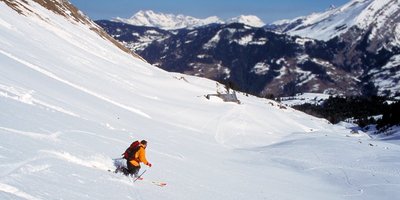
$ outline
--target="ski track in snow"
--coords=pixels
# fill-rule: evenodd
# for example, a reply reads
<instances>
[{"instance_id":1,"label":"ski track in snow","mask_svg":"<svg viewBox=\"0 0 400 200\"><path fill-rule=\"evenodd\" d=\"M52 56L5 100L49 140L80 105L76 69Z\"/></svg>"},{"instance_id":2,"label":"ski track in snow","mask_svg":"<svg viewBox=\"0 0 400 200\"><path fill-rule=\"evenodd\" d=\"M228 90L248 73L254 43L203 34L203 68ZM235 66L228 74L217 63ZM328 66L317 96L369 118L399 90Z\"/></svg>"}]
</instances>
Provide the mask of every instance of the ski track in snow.
<instances>
[{"instance_id":1,"label":"ski track in snow","mask_svg":"<svg viewBox=\"0 0 400 200\"><path fill-rule=\"evenodd\" d=\"M48 103L33 98L34 91L33 90L29 90L22 88L10 86L2 85L0 83L0 96L2 96L8 98L30 105L38 105L60 112L76 117L79 117L79 115L58 106L52 105Z\"/></svg>"},{"instance_id":2,"label":"ski track in snow","mask_svg":"<svg viewBox=\"0 0 400 200\"><path fill-rule=\"evenodd\" d=\"M0 53L32 69L49 77L56 80L68 85L74 88L79 90L96 97L114 105L132 112L147 118L151 119L150 115L147 114L138 109L130 107L114 101L98 94L87 89L72 83L59 77L52 73L41 68L40 67L26 61L18 58L0 49Z\"/></svg>"},{"instance_id":3,"label":"ski track in snow","mask_svg":"<svg viewBox=\"0 0 400 200\"><path fill-rule=\"evenodd\" d=\"M17 188L7 184L1 183L0 184L0 191L11 194L19 198L25 199L28 200L40 200L40 199L30 195L29 194L22 191Z\"/></svg>"},{"instance_id":4,"label":"ski track in snow","mask_svg":"<svg viewBox=\"0 0 400 200\"><path fill-rule=\"evenodd\" d=\"M17 134L29 137L34 139L43 140L48 140L52 142L56 142L59 141L58 136L61 134L58 132L52 134L38 133L33 132L23 131L18 130L4 127L0 127L0 131L1 130L7 131L14 134Z\"/></svg>"},{"instance_id":5,"label":"ski track in snow","mask_svg":"<svg viewBox=\"0 0 400 200\"><path fill-rule=\"evenodd\" d=\"M97 155L87 158L80 158L71 154L67 152L63 152L50 150L40 150L39 152L54 156L57 158L79 165L90 168L94 168L103 170L107 170L113 168L112 164L110 161L111 159L107 157L101 155Z\"/></svg>"},{"instance_id":6,"label":"ski track in snow","mask_svg":"<svg viewBox=\"0 0 400 200\"><path fill-rule=\"evenodd\" d=\"M33 157L33 158L26 160L20 162L12 163L1 165L1 167L6 168L0 174L1 177L0 178L3 179L3 178L15 173L18 174L22 172L22 168L32 162L37 160L39 158L37 157Z\"/></svg>"}]
</instances>

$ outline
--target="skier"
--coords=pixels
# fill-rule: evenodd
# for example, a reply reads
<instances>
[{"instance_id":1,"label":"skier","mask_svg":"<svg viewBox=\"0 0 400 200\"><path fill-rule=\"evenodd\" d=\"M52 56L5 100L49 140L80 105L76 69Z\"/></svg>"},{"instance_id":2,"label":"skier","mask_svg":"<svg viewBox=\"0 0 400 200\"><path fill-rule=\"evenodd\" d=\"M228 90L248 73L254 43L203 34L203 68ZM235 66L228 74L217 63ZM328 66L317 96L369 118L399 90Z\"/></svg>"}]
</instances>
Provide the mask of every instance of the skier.
<instances>
[{"instance_id":1,"label":"skier","mask_svg":"<svg viewBox=\"0 0 400 200\"><path fill-rule=\"evenodd\" d=\"M141 168L140 163L144 163L146 165L150 167L152 167L152 164L146 160L146 152L145 150L147 146L147 142L146 140L142 140L139 145L138 149L135 153L133 157L131 159L127 159L127 168L128 174L135 176L133 177L138 177L138 173L140 169Z\"/></svg>"}]
</instances>

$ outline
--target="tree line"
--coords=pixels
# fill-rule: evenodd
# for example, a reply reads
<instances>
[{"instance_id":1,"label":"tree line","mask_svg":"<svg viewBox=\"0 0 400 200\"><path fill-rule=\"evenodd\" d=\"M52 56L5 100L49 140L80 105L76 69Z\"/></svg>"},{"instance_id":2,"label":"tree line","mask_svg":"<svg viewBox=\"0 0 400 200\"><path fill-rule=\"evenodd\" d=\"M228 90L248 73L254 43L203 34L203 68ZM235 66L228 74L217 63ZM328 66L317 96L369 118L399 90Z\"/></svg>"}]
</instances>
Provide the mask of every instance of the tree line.
<instances>
[{"instance_id":1,"label":"tree line","mask_svg":"<svg viewBox=\"0 0 400 200\"><path fill-rule=\"evenodd\" d=\"M364 97L357 97L353 96L351 97L331 97L319 105L315 105L307 103L305 104L293 106L296 109L317 117L324 118L334 124L338 123L342 121L350 120L362 127L373 124L376 124L378 129L382 131L391 126L400 125L400 101L389 102L387 98L378 96Z\"/></svg>"}]
</instances>

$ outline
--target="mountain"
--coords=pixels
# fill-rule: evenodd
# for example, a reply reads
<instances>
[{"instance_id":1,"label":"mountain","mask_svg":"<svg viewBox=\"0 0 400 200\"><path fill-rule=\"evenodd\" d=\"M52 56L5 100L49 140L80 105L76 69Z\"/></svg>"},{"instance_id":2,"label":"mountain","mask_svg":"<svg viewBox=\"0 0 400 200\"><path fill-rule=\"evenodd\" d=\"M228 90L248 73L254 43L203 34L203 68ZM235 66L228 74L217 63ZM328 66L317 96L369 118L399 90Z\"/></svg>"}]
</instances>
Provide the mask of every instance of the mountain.
<instances>
[{"instance_id":1,"label":"mountain","mask_svg":"<svg viewBox=\"0 0 400 200\"><path fill-rule=\"evenodd\" d=\"M233 23L239 23L254 27L263 27L265 24L261 19L256 16L252 15L240 15L240 16L229 19L225 22L228 24Z\"/></svg>"},{"instance_id":2,"label":"mountain","mask_svg":"<svg viewBox=\"0 0 400 200\"><path fill-rule=\"evenodd\" d=\"M167 31L156 28L135 26L109 21L97 21L109 34L143 57L152 64L168 71L179 72L208 78L229 84L240 91L261 96L289 96L301 92L312 92L336 94L357 95L385 94L391 96L398 96L398 86L399 80L396 75L396 59L390 58L397 53L382 51L376 55L368 53L363 49L348 48L347 43L334 41L326 42L279 34L260 28L249 27L242 24L217 24L200 27L192 30L182 29L175 31ZM382 71L372 71L380 68L382 63L388 63ZM376 78L368 78L371 72L376 72ZM353 54L348 54L350 50L358 51ZM356 59L361 59L360 62L351 62ZM379 81L383 77L385 82Z\"/></svg>"},{"instance_id":3,"label":"mountain","mask_svg":"<svg viewBox=\"0 0 400 200\"><path fill-rule=\"evenodd\" d=\"M146 11L140 11L128 19L117 17L113 21L126 23L132 25L138 26L155 27L166 30L184 29L190 29L211 24L239 23L244 23L251 26L257 27L261 27L265 25L257 16L247 15L249 16L243 15L224 21L215 16L209 17L204 19L200 19L189 16L169 14L159 13L153 11L150 10Z\"/></svg>"},{"instance_id":4,"label":"mountain","mask_svg":"<svg viewBox=\"0 0 400 200\"><path fill-rule=\"evenodd\" d=\"M118 17L114 19L114 21L123 22L129 24L140 26L153 27L157 27L163 29L169 30L185 28L192 28L209 24L214 23L222 23L224 22L215 16L204 19L198 19L190 16L178 15L160 13L156 13L151 10L146 11L140 11L138 12L130 18L126 19Z\"/></svg>"},{"instance_id":5,"label":"mountain","mask_svg":"<svg viewBox=\"0 0 400 200\"><path fill-rule=\"evenodd\" d=\"M74 199L78 200L97 199L163 199L167 200L206 199L348 199L362 200L383 199L396 199L400 194L398 189L400 149L397 133L390 136L368 135L362 132L352 134L345 126L333 125L322 119L315 118L272 101L236 92L241 104L223 101L217 97L205 98L205 94L215 94L225 88L211 80L162 70L122 50L95 30L90 19L82 16L86 23L72 17L73 10L68 1L52 1L30 0L0 0L0 199ZM128 177L108 172L113 169L113 158L117 159L132 141L145 138L148 142L146 156L153 165L150 169L143 165L144 180L133 183ZM167 186L162 188L150 184L152 180L167 182Z\"/></svg>"},{"instance_id":6,"label":"mountain","mask_svg":"<svg viewBox=\"0 0 400 200\"><path fill-rule=\"evenodd\" d=\"M332 7L325 12L270 25L263 28L247 26L242 23L212 24L190 29L182 29L175 31L162 30L157 28L130 26L121 23L102 21L96 22L101 26L111 35L125 44L129 48L142 56L151 63L168 71L180 72L209 78L232 85L237 89L252 94L262 96L290 96L300 92L311 92L337 94L370 96L377 95L396 97L400 96L400 68L399 61L400 49L398 43L399 5L394 1L369 1L352 1L338 8Z\"/></svg>"},{"instance_id":7,"label":"mountain","mask_svg":"<svg viewBox=\"0 0 400 200\"><path fill-rule=\"evenodd\" d=\"M81 23L86 25L87 27L95 32L105 39L110 41L122 50L131 54L134 56L143 60L140 56L130 51L130 50L110 36L100 28L97 24L90 20L80 11L67 0L52 0L50 2L43 0L35 0L36 3L53 12L66 18L70 21L76 23ZM22 14L31 15L37 13L26 12L27 8L29 10L26 5L32 6L28 2L20 1L14 1L2 0L3 4L4 3L17 12Z\"/></svg>"},{"instance_id":8,"label":"mountain","mask_svg":"<svg viewBox=\"0 0 400 200\"><path fill-rule=\"evenodd\" d=\"M309 88L318 83L321 87L314 87L316 92L334 88L335 82L331 80L327 74L338 74L338 81L343 81L342 84L352 82L352 77L343 76L344 71L325 70L319 63L323 63L322 59L313 61L307 54L305 46L301 39L273 33L266 31L262 28L256 28L240 24L217 24L199 27L193 30L183 29L172 31L167 31L156 28L141 27L108 21L97 21L108 33L145 58L148 62L165 70L204 77L230 84L234 88L248 93L264 96L268 94L277 94L281 95L295 93L297 89L291 86L295 80L302 82L302 87ZM311 71L321 73L318 75L312 75ZM299 55L304 55L302 59L298 58Z\"/></svg>"},{"instance_id":9,"label":"mountain","mask_svg":"<svg viewBox=\"0 0 400 200\"><path fill-rule=\"evenodd\" d=\"M368 50L372 51L376 51L383 47L389 48L398 47L400 43L398 36L400 33L399 25L400 21L400 2L397 0L353 0L340 7L329 9L328 11L320 13L314 13L308 16L300 17L290 20L282 20L271 24L267 27L286 33L293 35L298 35L304 37L327 41L337 37L357 35L358 39L368 36L367 39L372 42Z\"/></svg>"},{"instance_id":10,"label":"mountain","mask_svg":"<svg viewBox=\"0 0 400 200\"><path fill-rule=\"evenodd\" d=\"M346 63L353 63L349 67L353 70L359 70L362 75L359 79L369 80L371 85L377 88L379 94L385 94L399 91L400 67L398 60L400 53L400 42L399 38L400 32L400 2L397 0L353 0L343 6L320 13L315 13L309 16L301 17L291 20L277 22L267 26L271 29L292 35L297 35L310 38L327 41L331 45L343 46L337 50L335 63L341 67L345 67Z\"/></svg>"}]
</instances>

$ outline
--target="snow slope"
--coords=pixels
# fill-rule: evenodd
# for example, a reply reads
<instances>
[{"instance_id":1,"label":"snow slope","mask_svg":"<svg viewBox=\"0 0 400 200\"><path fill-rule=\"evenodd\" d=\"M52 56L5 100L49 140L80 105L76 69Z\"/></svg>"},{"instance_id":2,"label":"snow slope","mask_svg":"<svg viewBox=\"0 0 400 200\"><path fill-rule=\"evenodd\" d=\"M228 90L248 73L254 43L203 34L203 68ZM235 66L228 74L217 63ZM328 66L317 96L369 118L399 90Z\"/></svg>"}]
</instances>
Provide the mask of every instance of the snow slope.
<instances>
[{"instance_id":1,"label":"snow slope","mask_svg":"<svg viewBox=\"0 0 400 200\"><path fill-rule=\"evenodd\" d=\"M399 22L400 5L399 0L352 0L342 6L337 8L333 8L324 12L318 13L314 13L308 16L299 17L291 20L282 20L272 23L274 25L280 27L283 31L293 35L297 35L326 41L347 32L351 28L357 27L358 29L365 30L371 29L370 40L378 38L381 39L394 32ZM395 40L391 41L394 46L400 44Z\"/></svg>"},{"instance_id":2,"label":"snow slope","mask_svg":"<svg viewBox=\"0 0 400 200\"><path fill-rule=\"evenodd\" d=\"M280 100L284 105L292 107L292 106L305 104L320 105L332 95L321 93L299 93L294 96L286 97L281 97Z\"/></svg>"},{"instance_id":3,"label":"snow slope","mask_svg":"<svg viewBox=\"0 0 400 200\"><path fill-rule=\"evenodd\" d=\"M16 0L24 5L23 14L17 13L0 0L0 199L166 199L339 199L396 199L400 194L400 148L396 140L389 142L370 139L366 134L350 135L349 130L291 109L281 107L276 102L238 94L241 104L223 102L218 99L207 100L203 95L216 92L215 82L200 78L165 72L142 61L124 52L108 40L101 37L86 25L69 20L42 7L33 1ZM112 159L117 158L134 139L145 139L149 141L147 156L153 167L146 170L145 179L166 181L168 186L161 188L143 181L132 184L128 178L106 171L113 168Z\"/></svg>"}]
</instances>

